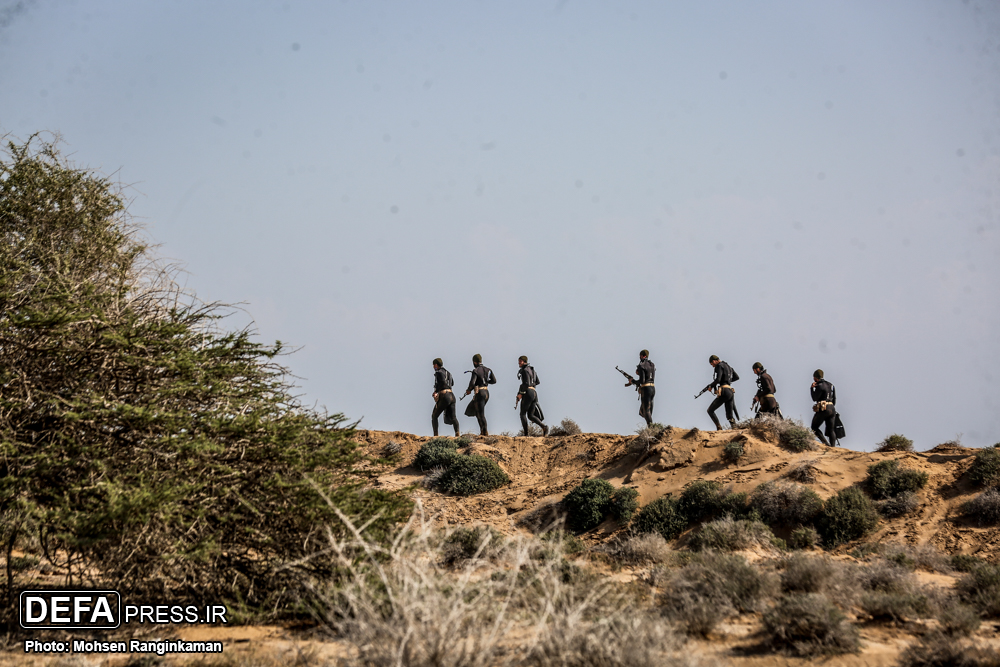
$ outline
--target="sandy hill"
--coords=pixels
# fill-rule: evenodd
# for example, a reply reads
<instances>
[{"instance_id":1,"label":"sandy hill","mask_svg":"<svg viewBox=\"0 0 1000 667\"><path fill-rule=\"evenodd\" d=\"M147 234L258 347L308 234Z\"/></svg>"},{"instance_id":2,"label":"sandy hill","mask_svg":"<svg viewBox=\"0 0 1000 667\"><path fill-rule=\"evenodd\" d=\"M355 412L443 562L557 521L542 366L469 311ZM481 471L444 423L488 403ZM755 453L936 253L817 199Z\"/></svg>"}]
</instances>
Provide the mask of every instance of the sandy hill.
<instances>
[{"instance_id":1,"label":"sandy hill","mask_svg":"<svg viewBox=\"0 0 1000 667\"><path fill-rule=\"evenodd\" d=\"M640 436L592 434L552 437L475 436L468 450L491 457L510 475L513 483L493 492L469 497L450 496L418 486L425 474L409 466L421 445L431 438L397 432L358 430L355 439L374 457L390 442L401 444L400 466L379 468L375 483L393 489L418 484L415 495L430 512L450 524L489 524L509 533L532 528L547 515L546 510L587 477L605 478L616 487L626 485L638 490L641 505L668 494L679 494L685 486L697 480L716 480L736 491L750 491L763 482L785 479L797 469L806 468L814 480L808 484L824 499L865 479L867 465L890 458L899 459L907 466L928 472L929 485L919 493L921 504L916 512L898 519L886 520L865 540L930 544L947 553L970 553L994 561L1000 559L1000 527L980 527L960 517L959 506L979 491L965 475L977 450L949 443L925 452L872 453L825 447L814 451L792 452L780 447L774 437L755 428L715 432L668 427L658 442L649 443ZM735 439L743 439L745 454L738 464L727 463L722 456L723 445ZM617 524L609 520L584 537L591 540L605 540L618 529Z\"/></svg>"}]
</instances>

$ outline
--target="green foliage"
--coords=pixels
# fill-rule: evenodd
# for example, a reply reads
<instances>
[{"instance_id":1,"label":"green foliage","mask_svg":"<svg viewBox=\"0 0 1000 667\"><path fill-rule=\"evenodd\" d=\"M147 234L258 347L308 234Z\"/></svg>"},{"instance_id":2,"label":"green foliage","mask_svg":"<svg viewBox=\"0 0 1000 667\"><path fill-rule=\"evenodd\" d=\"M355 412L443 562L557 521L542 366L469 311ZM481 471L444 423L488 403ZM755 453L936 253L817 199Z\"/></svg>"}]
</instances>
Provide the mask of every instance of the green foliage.
<instances>
[{"instance_id":1,"label":"green foliage","mask_svg":"<svg viewBox=\"0 0 1000 667\"><path fill-rule=\"evenodd\" d=\"M979 647L965 641L959 641L953 636L940 632L929 632L921 637L920 641L910 645L900 656L897 667L1000 667L1000 655L991 647Z\"/></svg>"},{"instance_id":2,"label":"green foliage","mask_svg":"<svg viewBox=\"0 0 1000 667\"><path fill-rule=\"evenodd\" d=\"M941 606L936 616L944 632L950 635L969 636L981 626L981 620L977 611L971 606L950 600Z\"/></svg>"},{"instance_id":3,"label":"green foliage","mask_svg":"<svg viewBox=\"0 0 1000 667\"><path fill-rule=\"evenodd\" d=\"M728 462L733 464L738 463L745 453L745 439L741 438L737 438L726 443L723 447L723 459Z\"/></svg>"},{"instance_id":4,"label":"green foliage","mask_svg":"<svg viewBox=\"0 0 1000 667\"><path fill-rule=\"evenodd\" d=\"M412 465L420 471L429 470L438 467L448 467L458 455L457 449L459 445L458 440L441 437L436 437L423 444L414 459Z\"/></svg>"},{"instance_id":5,"label":"green foliage","mask_svg":"<svg viewBox=\"0 0 1000 667\"><path fill-rule=\"evenodd\" d=\"M736 492L722 495L718 498L716 515L722 517L729 516L735 519L739 519L752 518L759 519L759 515L751 511L749 504L749 497L747 493L743 492Z\"/></svg>"},{"instance_id":6,"label":"green foliage","mask_svg":"<svg viewBox=\"0 0 1000 667\"><path fill-rule=\"evenodd\" d=\"M815 437L811 430L800 423L789 420L785 420L779 424L779 445L794 452L800 452L815 449Z\"/></svg>"},{"instance_id":7,"label":"green foliage","mask_svg":"<svg viewBox=\"0 0 1000 667\"><path fill-rule=\"evenodd\" d=\"M863 594L860 601L860 608L876 620L887 620L898 621L915 618L923 618L930 614L930 608L927 596L922 594L909 592L905 593L877 591Z\"/></svg>"},{"instance_id":8,"label":"green foliage","mask_svg":"<svg viewBox=\"0 0 1000 667\"><path fill-rule=\"evenodd\" d=\"M580 532L592 529L601 523L611 508L612 497L615 492L614 487L605 480L597 478L588 478L564 497L562 503L567 513L567 525L572 529Z\"/></svg>"},{"instance_id":9,"label":"green foliage","mask_svg":"<svg viewBox=\"0 0 1000 667\"><path fill-rule=\"evenodd\" d=\"M823 510L823 502L816 492L809 488L796 484L781 484L773 482L767 482L758 486L750 496L750 506L756 510L764 523L794 526L812 523Z\"/></svg>"},{"instance_id":10,"label":"green foliage","mask_svg":"<svg viewBox=\"0 0 1000 667\"><path fill-rule=\"evenodd\" d=\"M638 497L639 494L637 490L629 487L621 487L615 491L611 499L610 510L613 517L623 524L629 523L639 508Z\"/></svg>"},{"instance_id":11,"label":"green foliage","mask_svg":"<svg viewBox=\"0 0 1000 667\"><path fill-rule=\"evenodd\" d=\"M980 449L976 454L973 462L969 470L969 478L975 483L982 486L996 485L1000 485L1000 442L992 446Z\"/></svg>"},{"instance_id":12,"label":"green foliage","mask_svg":"<svg viewBox=\"0 0 1000 667\"><path fill-rule=\"evenodd\" d=\"M951 567L957 571L966 573L971 571L974 568L984 563L983 560L975 556L967 554L956 554L951 557L950 562Z\"/></svg>"},{"instance_id":13,"label":"green foliage","mask_svg":"<svg viewBox=\"0 0 1000 667\"><path fill-rule=\"evenodd\" d=\"M875 452L909 452L913 451L913 441L900 434L893 434L888 436L876 445Z\"/></svg>"},{"instance_id":14,"label":"green foliage","mask_svg":"<svg viewBox=\"0 0 1000 667\"><path fill-rule=\"evenodd\" d=\"M463 527L458 528L446 537L441 550L444 561L449 564L472 558L492 558L501 552L506 543L505 537L490 526L478 526L472 529Z\"/></svg>"},{"instance_id":15,"label":"green foliage","mask_svg":"<svg viewBox=\"0 0 1000 667\"><path fill-rule=\"evenodd\" d=\"M889 518L894 518L910 514L915 511L919 506L919 499L915 493L908 491L904 491L898 495L878 502L877 507L879 513L883 516Z\"/></svg>"},{"instance_id":16,"label":"green foliage","mask_svg":"<svg viewBox=\"0 0 1000 667\"><path fill-rule=\"evenodd\" d=\"M678 508L689 523L702 520L715 514L718 509L720 497L722 490L722 484L716 481L697 480L686 487L681 493L678 503Z\"/></svg>"},{"instance_id":17,"label":"green foliage","mask_svg":"<svg viewBox=\"0 0 1000 667\"><path fill-rule=\"evenodd\" d=\"M651 502L640 510L633 522L633 527L640 533L657 532L666 540L673 540L684 531L688 523L687 519L679 508L677 500L666 495Z\"/></svg>"},{"instance_id":18,"label":"green foliage","mask_svg":"<svg viewBox=\"0 0 1000 667\"><path fill-rule=\"evenodd\" d=\"M823 512L817 520L817 527L823 538L825 544L832 546L862 537L875 528L879 520L879 516L873 501L859 487L847 487L826 501Z\"/></svg>"},{"instance_id":19,"label":"green foliage","mask_svg":"<svg viewBox=\"0 0 1000 667\"><path fill-rule=\"evenodd\" d=\"M823 595L815 593L789 595L781 599L778 604L764 615L763 624L772 646L791 654L807 657L812 656L858 652L860 647L857 630L848 623L844 614Z\"/></svg>"},{"instance_id":20,"label":"green foliage","mask_svg":"<svg viewBox=\"0 0 1000 667\"><path fill-rule=\"evenodd\" d=\"M443 492L463 496L473 495L494 490L511 482L510 478L495 461L484 456L472 454L465 456L458 456L452 459L449 466L440 477L437 484L438 488Z\"/></svg>"},{"instance_id":21,"label":"green foliage","mask_svg":"<svg viewBox=\"0 0 1000 667\"><path fill-rule=\"evenodd\" d=\"M812 526L802 526L791 531L788 542L788 546L793 549L805 549L817 546L822 542L821 538L817 530Z\"/></svg>"},{"instance_id":22,"label":"green foliage","mask_svg":"<svg viewBox=\"0 0 1000 667\"><path fill-rule=\"evenodd\" d=\"M320 413L299 403L288 373L277 361L283 346L258 344L249 330L225 331L219 323L231 310L186 296L153 256L126 212L126 201L107 179L68 164L52 145L33 138L25 145L9 144L0 168L0 445L4 469L0 478L0 513L11 544L30 527L48 558L78 577L83 569L95 587L116 588L133 600L160 599L227 602L256 614L297 606L308 580L336 575L339 566L332 555L321 551L327 525L335 537L346 531L337 512L358 519L372 539L379 539L409 513L410 502L399 494L368 488L351 468L362 460L344 415ZM18 581L8 578L8 594Z\"/></svg>"},{"instance_id":23,"label":"green foliage","mask_svg":"<svg viewBox=\"0 0 1000 667\"><path fill-rule=\"evenodd\" d=\"M879 499L891 498L906 492L914 492L924 487L927 483L929 477L926 472L915 470L901 466L897 460L885 460L868 466L865 483L871 492L872 497Z\"/></svg>"}]
</instances>

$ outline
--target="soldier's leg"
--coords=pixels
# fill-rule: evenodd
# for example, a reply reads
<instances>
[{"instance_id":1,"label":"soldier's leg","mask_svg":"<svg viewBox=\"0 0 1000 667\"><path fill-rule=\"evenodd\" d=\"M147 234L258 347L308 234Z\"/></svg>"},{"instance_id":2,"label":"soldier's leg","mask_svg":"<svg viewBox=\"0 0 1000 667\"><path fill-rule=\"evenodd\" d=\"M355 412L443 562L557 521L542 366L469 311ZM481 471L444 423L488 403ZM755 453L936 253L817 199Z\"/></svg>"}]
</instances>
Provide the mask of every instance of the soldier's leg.
<instances>
[{"instance_id":1,"label":"soldier's leg","mask_svg":"<svg viewBox=\"0 0 1000 667\"><path fill-rule=\"evenodd\" d=\"M530 400L526 394L520 404L520 412L519 414L522 427L523 436L529 436L528 417L528 409L530 405Z\"/></svg>"},{"instance_id":2,"label":"soldier's leg","mask_svg":"<svg viewBox=\"0 0 1000 667\"><path fill-rule=\"evenodd\" d=\"M461 434L456 412L456 400L453 394L447 394L445 400L446 404L444 410L445 422L453 425L456 438Z\"/></svg>"},{"instance_id":3,"label":"soldier's leg","mask_svg":"<svg viewBox=\"0 0 1000 667\"><path fill-rule=\"evenodd\" d=\"M710 405L707 411L718 430L723 430L720 422L715 413L717 409L725 404L725 400L721 396L717 396Z\"/></svg>"},{"instance_id":4,"label":"soldier's leg","mask_svg":"<svg viewBox=\"0 0 1000 667\"><path fill-rule=\"evenodd\" d=\"M836 409L833 405L827 407L827 415L825 421L825 430L831 446L835 447L839 445L839 442L836 435L835 425Z\"/></svg>"},{"instance_id":5,"label":"soldier's leg","mask_svg":"<svg viewBox=\"0 0 1000 667\"><path fill-rule=\"evenodd\" d=\"M655 387L646 387L642 389L642 402L644 409L644 414L642 415L645 419L648 427L653 421L652 415L653 413L653 407L655 392Z\"/></svg>"},{"instance_id":6,"label":"soldier's leg","mask_svg":"<svg viewBox=\"0 0 1000 667\"><path fill-rule=\"evenodd\" d=\"M724 399L725 403L726 417L732 427L735 427L736 422L734 418L734 406L735 399L733 389L723 389L721 397Z\"/></svg>"},{"instance_id":7,"label":"soldier's leg","mask_svg":"<svg viewBox=\"0 0 1000 667\"><path fill-rule=\"evenodd\" d=\"M474 396L476 408L476 415L482 435L484 436L488 435L488 430L487 421L485 415L485 405L488 400L488 396L485 391L481 391Z\"/></svg>"},{"instance_id":8,"label":"soldier's leg","mask_svg":"<svg viewBox=\"0 0 1000 667\"><path fill-rule=\"evenodd\" d=\"M527 412L527 416L530 421L538 426L547 434L547 428L538 416L538 399L536 391L533 389L529 389L528 393L530 397L530 403Z\"/></svg>"},{"instance_id":9,"label":"soldier's leg","mask_svg":"<svg viewBox=\"0 0 1000 667\"><path fill-rule=\"evenodd\" d=\"M443 411L441 407L441 402L440 400L436 402L431 414L432 423L433 435L438 437L439 427L438 419Z\"/></svg>"},{"instance_id":10,"label":"soldier's leg","mask_svg":"<svg viewBox=\"0 0 1000 667\"><path fill-rule=\"evenodd\" d=\"M825 423L825 412L818 412L815 413L811 423L811 428L818 440L824 445L830 445L819 429L819 427Z\"/></svg>"}]
</instances>

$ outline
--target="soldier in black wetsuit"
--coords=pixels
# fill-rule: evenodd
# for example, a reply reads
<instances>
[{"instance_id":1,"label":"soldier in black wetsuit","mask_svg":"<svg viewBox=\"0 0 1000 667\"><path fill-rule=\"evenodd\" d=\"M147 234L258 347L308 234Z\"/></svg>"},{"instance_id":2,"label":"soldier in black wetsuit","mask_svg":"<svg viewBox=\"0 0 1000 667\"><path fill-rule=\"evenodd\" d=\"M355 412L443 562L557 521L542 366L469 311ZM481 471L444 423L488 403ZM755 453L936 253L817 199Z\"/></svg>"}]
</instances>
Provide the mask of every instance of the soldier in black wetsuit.
<instances>
[{"instance_id":1,"label":"soldier in black wetsuit","mask_svg":"<svg viewBox=\"0 0 1000 667\"><path fill-rule=\"evenodd\" d=\"M496 379L491 369L482 365L482 356L476 353L473 357L474 368L471 372L470 382L465 395L476 392L465 412L466 416L476 416L483 436L488 435L487 422L485 415L485 406L489 399L488 385L496 384Z\"/></svg>"},{"instance_id":2,"label":"soldier in black wetsuit","mask_svg":"<svg viewBox=\"0 0 1000 667\"><path fill-rule=\"evenodd\" d=\"M529 435L528 421L535 423L542 429L543 436L548 434L548 428L543 422L544 416L538 402L537 393L535 387L541 382L537 374L529 363L527 356L521 355L518 361L519 366L518 377L520 383L517 398L520 403L520 418L525 437Z\"/></svg>"},{"instance_id":3,"label":"soldier in black wetsuit","mask_svg":"<svg viewBox=\"0 0 1000 667\"><path fill-rule=\"evenodd\" d=\"M818 368L814 373L813 380L810 390L811 398L815 402L813 409L815 414L812 420L811 427L818 440L824 445L839 446L835 426L837 413L836 408L836 395L834 386L824 379L824 371ZM829 443L819 429L824 424Z\"/></svg>"},{"instance_id":4,"label":"soldier in black wetsuit","mask_svg":"<svg viewBox=\"0 0 1000 667\"><path fill-rule=\"evenodd\" d=\"M715 413L718 408L725 405L726 416L731 427L735 427L736 421L734 417L735 408L734 393L731 384L737 377L729 364L715 355L711 355L709 361L714 369L714 378L709 387L716 392L716 397L708 408L707 412L716 426L717 430L723 430L719 420Z\"/></svg>"},{"instance_id":5,"label":"soldier in black wetsuit","mask_svg":"<svg viewBox=\"0 0 1000 667\"><path fill-rule=\"evenodd\" d=\"M654 379L655 377L655 364L647 358L649 354L648 350L642 350L639 354L640 362L636 368L636 382L640 396L640 404L639 415L644 418L648 427L652 422L653 404L655 393ZM625 386L631 386L633 383L630 379Z\"/></svg>"},{"instance_id":6,"label":"soldier in black wetsuit","mask_svg":"<svg viewBox=\"0 0 1000 667\"><path fill-rule=\"evenodd\" d=\"M759 415L774 415L780 417L780 411L779 406L774 396L776 389L772 378L760 362L755 362L752 368L757 377L756 383L758 388L752 402L759 405Z\"/></svg>"},{"instance_id":7,"label":"soldier in black wetsuit","mask_svg":"<svg viewBox=\"0 0 1000 667\"><path fill-rule=\"evenodd\" d=\"M432 424L434 437L438 435L438 418L443 412L445 425L453 425L456 437L460 435L459 425L456 415L456 400L452 388L454 383L452 375L443 366L442 358L435 358L432 363L434 370L434 385L433 396L435 400L435 404L432 414Z\"/></svg>"}]
</instances>

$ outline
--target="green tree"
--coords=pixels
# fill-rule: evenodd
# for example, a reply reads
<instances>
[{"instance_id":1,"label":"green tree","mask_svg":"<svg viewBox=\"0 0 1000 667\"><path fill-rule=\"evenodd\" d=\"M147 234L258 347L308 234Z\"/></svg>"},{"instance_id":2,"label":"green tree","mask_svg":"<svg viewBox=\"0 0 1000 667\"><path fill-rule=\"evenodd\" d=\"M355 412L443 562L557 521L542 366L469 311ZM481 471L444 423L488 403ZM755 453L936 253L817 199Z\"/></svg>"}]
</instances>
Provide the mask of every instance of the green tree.
<instances>
[{"instance_id":1,"label":"green tree","mask_svg":"<svg viewBox=\"0 0 1000 667\"><path fill-rule=\"evenodd\" d=\"M127 214L124 196L110 180L66 162L54 144L35 137L23 144L9 143L0 167L0 524L7 554L29 534L46 559L64 570L69 584L111 585L137 599L228 600L251 611L286 609L296 601L309 580L335 575L337 562L318 553L326 546L325 526L340 532L339 510L378 538L409 512L409 501L400 495L368 489L351 469L361 458L345 416L308 409L296 401L286 369L277 361L283 346L256 343L251 330L227 331L220 322L232 309L186 295L159 263ZM12 571L7 571L7 594L17 588Z\"/></svg>"}]
</instances>

